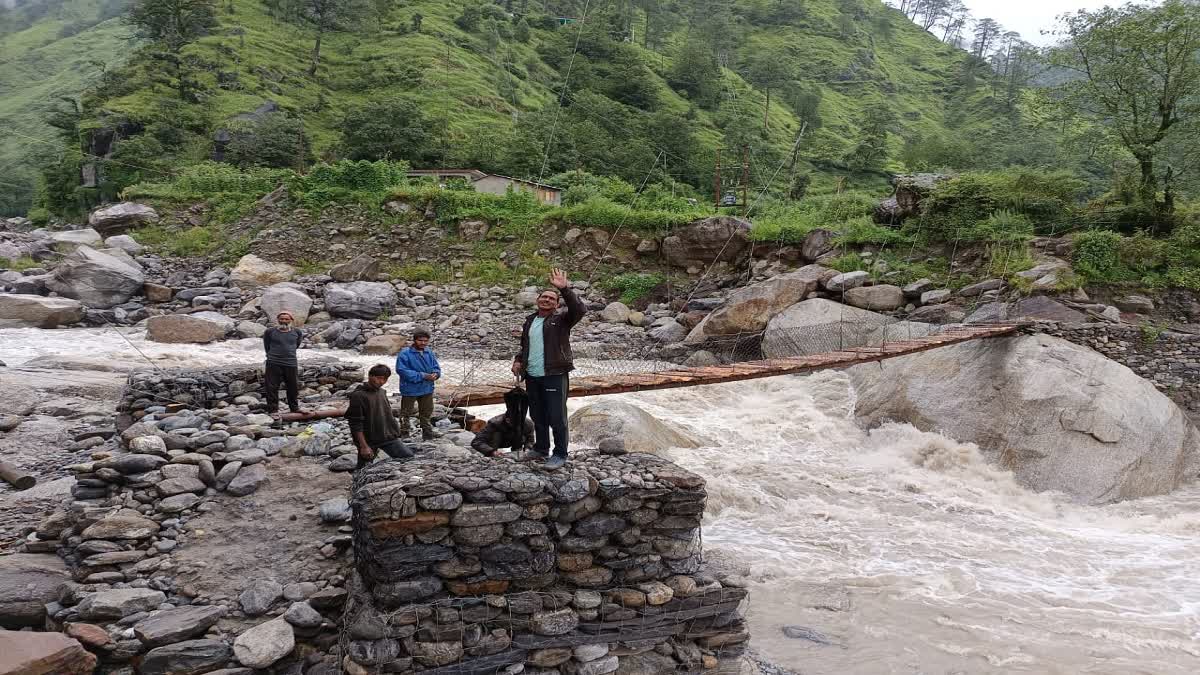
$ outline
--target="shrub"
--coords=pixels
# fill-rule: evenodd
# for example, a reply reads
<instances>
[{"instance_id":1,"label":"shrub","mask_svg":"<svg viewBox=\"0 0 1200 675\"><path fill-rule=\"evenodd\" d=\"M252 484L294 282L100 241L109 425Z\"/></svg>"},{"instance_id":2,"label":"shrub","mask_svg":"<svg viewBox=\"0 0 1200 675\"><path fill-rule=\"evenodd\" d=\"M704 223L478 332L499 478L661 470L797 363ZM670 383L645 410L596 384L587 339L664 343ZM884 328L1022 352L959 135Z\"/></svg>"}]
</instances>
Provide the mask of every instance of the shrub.
<instances>
[{"instance_id":1,"label":"shrub","mask_svg":"<svg viewBox=\"0 0 1200 675\"><path fill-rule=\"evenodd\" d=\"M355 161L342 160L332 164L318 164L306 175L291 174L288 179L288 187L292 196L312 209L328 203L354 201L372 205L380 203L398 186L405 182L408 168L407 163L381 160L372 162L364 160Z\"/></svg>"},{"instance_id":2,"label":"shrub","mask_svg":"<svg viewBox=\"0 0 1200 675\"><path fill-rule=\"evenodd\" d=\"M310 144L302 121L281 112L274 112L266 115L254 122L236 125L231 129L232 139L227 146L226 157L228 161L241 167L260 166L283 168L307 165L310 158Z\"/></svg>"},{"instance_id":3,"label":"shrub","mask_svg":"<svg viewBox=\"0 0 1200 675\"><path fill-rule=\"evenodd\" d=\"M1090 281L1109 282L1118 281L1127 276L1123 274L1124 269L1121 264L1120 252L1122 245L1122 236L1115 232L1094 230L1081 233L1075 236L1072 258L1073 267L1078 273Z\"/></svg>"},{"instance_id":4,"label":"shrub","mask_svg":"<svg viewBox=\"0 0 1200 675\"><path fill-rule=\"evenodd\" d=\"M631 304L649 295L653 289L664 281L664 277L658 274L638 273L629 272L621 274L601 282L601 287L610 292L620 292L619 300L623 303Z\"/></svg>"},{"instance_id":5,"label":"shrub","mask_svg":"<svg viewBox=\"0 0 1200 675\"><path fill-rule=\"evenodd\" d=\"M996 211L1007 210L1026 216L1039 227L1055 226L1071 216L1077 199L1084 187L1084 182L1065 171L1049 172L1023 168L1017 168L1000 171L965 173L937 184L923 202L923 213L917 224L934 240L951 241L958 233L970 231L976 224L986 220Z\"/></svg>"},{"instance_id":6,"label":"shrub","mask_svg":"<svg viewBox=\"0 0 1200 675\"><path fill-rule=\"evenodd\" d=\"M1023 243L1034 237L1034 225L1027 216L1007 209L1003 209L994 212L984 220L976 223L965 232L959 234L957 238L964 241L986 242L1012 244Z\"/></svg>"},{"instance_id":7,"label":"shrub","mask_svg":"<svg viewBox=\"0 0 1200 675\"><path fill-rule=\"evenodd\" d=\"M415 160L420 159L429 141L428 123L421 108L416 102L401 98L390 98L370 101L347 112L342 122L343 136L342 144L345 155L351 159L402 159Z\"/></svg>"},{"instance_id":8,"label":"shrub","mask_svg":"<svg viewBox=\"0 0 1200 675\"><path fill-rule=\"evenodd\" d=\"M593 226L611 230L621 227L628 230L649 233L663 233L675 226L685 224L700 217L704 217L707 213L698 209L694 213L636 209L598 197L572 207L565 207L556 211L552 216L562 222L584 226Z\"/></svg>"},{"instance_id":9,"label":"shrub","mask_svg":"<svg viewBox=\"0 0 1200 675\"><path fill-rule=\"evenodd\" d=\"M0 268L18 272L38 267L42 265L29 256L23 256L12 260L8 259L0 258Z\"/></svg>"},{"instance_id":10,"label":"shrub","mask_svg":"<svg viewBox=\"0 0 1200 675\"><path fill-rule=\"evenodd\" d=\"M836 239L837 245L853 245L870 244L883 245L905 243L909 241L909 237L894 229L874 223L871 217L863 216L841 223L838 227L839 234Z\"/></svg>"}]
</instances>

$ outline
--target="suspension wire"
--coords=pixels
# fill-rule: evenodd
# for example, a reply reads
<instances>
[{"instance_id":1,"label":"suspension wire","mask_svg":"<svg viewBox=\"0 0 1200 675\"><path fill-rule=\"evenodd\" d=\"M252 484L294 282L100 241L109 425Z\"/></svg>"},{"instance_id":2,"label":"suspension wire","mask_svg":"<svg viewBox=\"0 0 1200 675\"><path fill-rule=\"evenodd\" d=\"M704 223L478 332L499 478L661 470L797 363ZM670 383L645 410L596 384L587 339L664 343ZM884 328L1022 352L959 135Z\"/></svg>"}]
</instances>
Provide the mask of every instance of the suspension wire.
<instances>
[{"instance_id":1,"label":"suspension wire","mask_svg":"<svg viewBox=\"0 0 1200 675\"><path fill-rule=\"evenodd\" d=\"M575 59L578 53L581 39L586 23L588 9L590 5L590 0L585 1L573 49L568 62L568 68L564 78L563 86L558 97L558 105L547 140L545 151L537 182L541 183L544 177L562 109L564 100L569 87L570 77Z\"/></svg>"}]
</instances>

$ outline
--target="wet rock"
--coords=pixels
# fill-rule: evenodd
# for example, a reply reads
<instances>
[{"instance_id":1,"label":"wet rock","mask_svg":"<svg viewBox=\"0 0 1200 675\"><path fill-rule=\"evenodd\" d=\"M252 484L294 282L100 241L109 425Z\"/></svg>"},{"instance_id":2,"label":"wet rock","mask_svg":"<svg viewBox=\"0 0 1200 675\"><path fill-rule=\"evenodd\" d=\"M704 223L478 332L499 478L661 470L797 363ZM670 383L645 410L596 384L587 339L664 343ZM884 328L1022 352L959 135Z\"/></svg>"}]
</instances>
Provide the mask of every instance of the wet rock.
<instances>
[{"instance_id":1,"label":"wet rock","mask_svg":"<svg viewBox=\"0 0 1200 675\"><path fill-rule=\"evenodd\" d=\"M314 628L321 625L324 620L320 613L315 610L312 606L305 602L294 602L284 614L283 618L294 626L305 628Z\"/></svg>"},{"instance_id":2,"label":"wet rock","mask_svg":"<svg viewBox=\"0 0 1200 675\"><path fill-rule=\"evenodd\" d=\"M361 255L347 262L335 266L330 270L329 275L334 281L341 282L366 281L375 281L380 271L380 266L377 260L367 255Z\"/></svg>"},{"instance_id":3,"label":"wet rock","mask_svg":"<svg viewBox=\"0 0 1200 675\"><path fill-rule=\"evenodd\" d=\"M170 314L150 317L147 321L147 339L157 342L179 344L186 343L201 344L222 340L235 326L233 320L215 312L199 312L194 314Z\"/></svg>"},{"instance_id":4,"label":"wet rock","mask_svg":"<svg viewBox=\"0 0 1200 675\"><path fill-rule=\"evenodd\" d=\"M342 318L374 319L380 315L393 309L397 302L397 296L390 283L357 281L348 283L329 283L325 289L325 297L326 309L332 316Z\"/></svg>"},{"instance_id":5,"label":"wet rock","mask_svg":"<svg viewBox=\"0 0 1200 675\"><path fill-rule=\"evenodd\" d=\"M581 407L570 415L568 423L573 436L585 442L594 443L609 439L620 439L626 451L658 453L667 448L693 448L701 446L701 440L654 417L640 408L624 402L611 400L602 401Z\"/></svg>"},{"instance_id":6,"label":"wet rock","mask_svg":"<svg viewBox=\"0 0 1200 675\"><path fill-rule=\"evenodd\" d=\"M45 297L38 295L8 294L0 294L0 328L16 327L53 328L62 325L67 325L80 322L84 315L84 307L79 301L68 298L52 297Z\"/></svg>"}]
</instances>

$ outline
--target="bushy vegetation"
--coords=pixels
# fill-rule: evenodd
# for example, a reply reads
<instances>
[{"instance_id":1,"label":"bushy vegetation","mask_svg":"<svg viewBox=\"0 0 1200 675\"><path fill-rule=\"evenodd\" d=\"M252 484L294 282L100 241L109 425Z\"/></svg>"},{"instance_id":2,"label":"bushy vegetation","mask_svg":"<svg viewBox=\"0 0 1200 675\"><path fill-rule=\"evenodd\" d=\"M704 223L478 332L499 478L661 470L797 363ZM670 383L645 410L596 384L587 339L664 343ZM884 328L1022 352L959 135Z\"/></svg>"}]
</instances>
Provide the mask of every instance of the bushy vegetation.
<instances>
[{"instance_id":1,"label":"bushy vegetation","mask_svg":"<svg viewBox=\"0 0 1200 675\"><path fill-rule=\"evenodd\" d=\"M999 171L965 173L939 183L923 201L923 214L909 226L917 229L925 239L937 241L952 241L966 238L977 241L987 241L979 236L989 234L1004 236L1001 225L1016 225L1023 229L1027 223L1035 223L1040 233L1049 234L1071 230L1075 212L1085 186L1084 181L1069 172L1015 168ZM981 228L982 224L1001 212L1005 213L1004 220Z\"/></svg>"},{"instance_id":2,"label":"bushy vegetation","mask_svg":"<svg viewBox=\"0 0 1200 675\"><path fill-rule=\"evenodd\" d=\"M801 243L808 233L815 229L822 228L837 232L854 228L856 232L847 243L886 243L886 241L869 241L873 234L885 240L890 240L895 236L894 232L883 233L864 226L861 219L871 214L879 198L864 193L848 192L843 194L809 197L796 203L776 202L765 207L761 213L754 218L754 225L751 231L751 238L757 241L768 241L782 243ZM856 221L855 225L845 226L851 221Z\"/></svg>"},{"instance_id":3,"label":"bushy vegetation","mask_svg":"<svg viewBox=\"0 0 1200 675\"><path fill-rule=\"evenodd\" d=\"M600 285L606 291L618 293L620 302L630 305L648 296L654 289L666 280L661 274L627 272L605 279Z\"/></svg>"}]
</instances>

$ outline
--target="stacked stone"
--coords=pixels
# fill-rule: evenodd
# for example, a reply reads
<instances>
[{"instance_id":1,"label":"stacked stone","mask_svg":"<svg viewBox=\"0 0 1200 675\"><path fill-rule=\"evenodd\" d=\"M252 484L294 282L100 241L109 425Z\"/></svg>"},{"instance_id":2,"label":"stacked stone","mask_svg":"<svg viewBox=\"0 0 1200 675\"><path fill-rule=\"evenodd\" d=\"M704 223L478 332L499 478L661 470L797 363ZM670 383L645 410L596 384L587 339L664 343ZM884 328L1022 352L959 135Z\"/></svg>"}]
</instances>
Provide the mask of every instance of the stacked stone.
<instances>
[{"instance_id":1,"label":"stacked stone","mask_svg":"<svg viewBox=\"0 0 1200 675\"><path fill-rule=\"evenodd\" d=\"M223 403L257 403L262 386L263 368L262 364L246 364L214 368L135 371L129 375L118 410L139 417L149 408L175 403L196 407L211 407ZM361 366L336 361L302 362L298 373L303 401L311 402L327 399L363 381L364 373Z\"/></svg>"},{"instance_id":2,"label":"stacked stone","mask_svg":"<svg viewBox=\"0 0 1200 675\"><path fill-rule=\"evenodd\" d=\"M1115 361L1124 365L1148 381L1183 408L1193 411L1200 410L1200 336L1170 331L1161 331L1123 324L1092 323L1086 324L1067 324L1055 322L1037 322L1023 328L1023 332L1048 334L1094 350Z\"/></svg>"},{"instance_id":3,"label":"stacked stone","mask_svg":"<svg viewBox=\"0 0 1200 675\"><path fill-rule=\"evenodd\" d=\"M586 451L574 455L567 471L549 472L506 460L435 453L408 461L377 464L356 477L352 500L357 578L345 616L344 667L348 672L492 673L517 664L537 667L533 672L599 675L616 671L623 659L635 659L659 672L735 666L748 637L739 609L746 590L722 584L702 570L699 531L706 498L704 479L660 458L644 454L612 456Z\"/></svg>"}]
</instances>

